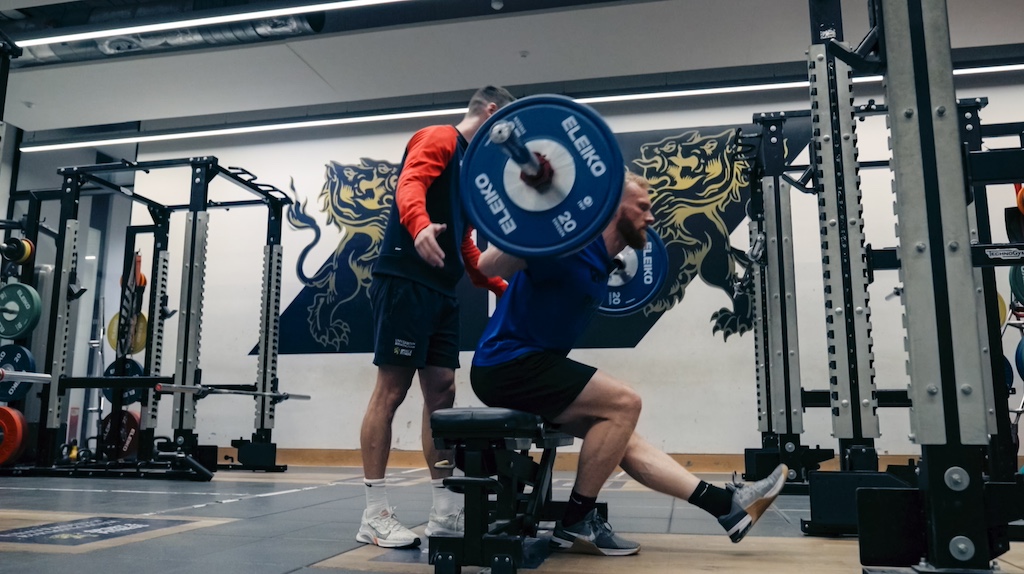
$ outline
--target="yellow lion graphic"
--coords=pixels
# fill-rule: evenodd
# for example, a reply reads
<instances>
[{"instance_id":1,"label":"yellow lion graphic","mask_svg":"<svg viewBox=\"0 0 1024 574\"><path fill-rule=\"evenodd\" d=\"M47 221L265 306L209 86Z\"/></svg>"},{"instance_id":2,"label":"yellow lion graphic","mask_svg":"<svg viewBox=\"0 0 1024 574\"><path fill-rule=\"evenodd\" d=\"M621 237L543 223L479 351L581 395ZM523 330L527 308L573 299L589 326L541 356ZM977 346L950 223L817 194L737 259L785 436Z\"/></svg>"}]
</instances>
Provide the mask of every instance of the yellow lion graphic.
<instances>
[{"instance_id":1,"label":"yellow lion graphic","mask_svg":"<svg viewBox=\"0 0 1024 574\"><path fill-rule=\"evenodd\" d=\"M309 228L316 232L313 241L302 250L297 265L297 274L303 284L317 290L308 309L309 330L316 340L324 346L338 350L349 343L350 325L339 313L340 306L360 295L366 295L371 282L372 267L379 254L396 188L399 166L388 162L362 158L360 165L343 165L333 161L326 166L325 182L318 196L322 211L327 214L327 223L336 226L341 234L341 238L330 259L311 277L304 274L303 265L309 253L320 240L321 230L315 220L306 213L306 201L299 202L292 181L291 192L296 195L296 201L289 209L286 220L297 229Z\"/></svg>"},{"instance_id":2,"label":"yellow lion graphic","mask_svg":"<svg viewBox=\"0 0 1024 574\"><path fill-rule=\"evenodd\" d=\"M736 158L736 130L731 129L712 135L703 135L696 129L640 146L640 157L633 161L651 183L655 228L664 241L669 254L670 268L679 271L668 279L667 296L655 300L644 309L646 313L665 311L681 301L689 284L697 275L708 284L723 290L732 300L732 309L723 308L712 315L713 332L722 331L724 337L749 330L753 320L749 294L737 288L736 255L729 242L730 233L746 216L742 192L749 185L749 162Z\"/></svg>"}]
</instances>

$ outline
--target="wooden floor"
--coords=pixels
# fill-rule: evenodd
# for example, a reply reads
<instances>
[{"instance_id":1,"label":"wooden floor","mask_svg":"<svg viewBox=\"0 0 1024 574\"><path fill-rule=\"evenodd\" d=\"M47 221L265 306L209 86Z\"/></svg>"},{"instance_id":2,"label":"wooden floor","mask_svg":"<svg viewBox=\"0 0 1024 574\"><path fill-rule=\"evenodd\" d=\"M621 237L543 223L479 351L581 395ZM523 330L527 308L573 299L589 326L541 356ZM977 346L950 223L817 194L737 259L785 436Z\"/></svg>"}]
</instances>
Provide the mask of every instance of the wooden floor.
<instances>
[{"instance_id":1,"label":"wooden floor","mask_svg":"<svg viewBox=\"0 0 1024 574\"><path fill-rule=\"evenodd\" d=\"M665 574L713 572L718 573L797 574L847 574L861 572L857 539L844 539L751 537L734 546L728 539L704 535L632 534L628 537L641 543L642 549L638 555L623 557L605 557L560 553L552 554L537 568L528 572L568 574ZM424 550L387 550L374 547L363 547L315 564L312 568L327 569L324 574L334 571L409 574L431 574L434 568L427 563ZM1024 573L1024 548L1016 548L997 560L1001 572L1009 574ZM466 567L463 574L472 574L482 570L477 567Z\"/></svg>"},{"instance_id":2,"label":"wooden floor","mask_svg":"<svg viewBox=\"0 0 1024 574\"><path fill-rule=\"evenodd\" d=\"M432 573L425 542L416 550L387 550L354 541L365 499L359 468L292 468L286 473L219 472L211 483L141 479L0 477L0 574L51 574L64 571L79 574L196 574L267 574ZM609 574L729 573L796 574L861 573L858 539L809 537L801 533L800 520L810 518L807 496L780 496L740 544L732 544L714 519L686 503L647 490L628 478L616 475L606 485L600 498L607 502L612 525L624 537L642 543L642 552L627 558L554 553L535 568L520 568L520 573ZM424 468L398 469L390 478L389 495L403 521L421 535L430 505L429 475ZM94 537L95 528L72 530L82 522L119 520L139 530L122 535ZM1016 544L997 560L998 573L1024 573L1024 544ZM565 499L572 485L572 474L555 473L554 499ZM701 475L714 484L729 480L725 475ZM465 566L463 574L477 574L481 567Z\"/></svg>"}]
</instances>

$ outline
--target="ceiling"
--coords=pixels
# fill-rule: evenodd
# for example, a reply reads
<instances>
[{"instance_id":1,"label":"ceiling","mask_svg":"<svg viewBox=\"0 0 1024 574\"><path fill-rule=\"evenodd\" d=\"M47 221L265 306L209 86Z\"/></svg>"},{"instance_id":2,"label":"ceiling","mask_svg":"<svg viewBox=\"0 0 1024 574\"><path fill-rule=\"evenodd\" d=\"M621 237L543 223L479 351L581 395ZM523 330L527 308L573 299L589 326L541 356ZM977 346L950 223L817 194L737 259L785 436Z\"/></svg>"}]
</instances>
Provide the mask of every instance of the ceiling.
<instances>
[{"instance_id":1,"label":"ceiling","mask_svg":"<svg viewBox=\"0 0 1024 574\"><path fill-rule=\"evenodd\" d=\"M795 70L811 40L807 0L638 0L630 1L488 0L422 0L383 7L320 13L292 36L263 38L248 28L246 34L205 34L215 40L170 48L143 37L130 38L126 53L102 54L94 41L65 48L65 54L51 63L33 53L12 63L3 120L29 132L136 122L157 127L194 123L212 124L282 117L296 118L465 100L465 92L490 83L531 91L571 93L688 82L770 78L778 69ZM239 10L242 2L198 0L143 4L120 0L93 0L53 6L34 0L0 0L0 14L19 19L0 20L0 27L16 40L75 30ZM1021 54L1021 0L988 0L982 9L970 0L948 0L953 48L1009 46L1008 53ZM866 0L844 0L843 13L847 42L856 45L868 30ZM1001 48L983 52L1000 55Z\"/></svg>"}]
</instances>

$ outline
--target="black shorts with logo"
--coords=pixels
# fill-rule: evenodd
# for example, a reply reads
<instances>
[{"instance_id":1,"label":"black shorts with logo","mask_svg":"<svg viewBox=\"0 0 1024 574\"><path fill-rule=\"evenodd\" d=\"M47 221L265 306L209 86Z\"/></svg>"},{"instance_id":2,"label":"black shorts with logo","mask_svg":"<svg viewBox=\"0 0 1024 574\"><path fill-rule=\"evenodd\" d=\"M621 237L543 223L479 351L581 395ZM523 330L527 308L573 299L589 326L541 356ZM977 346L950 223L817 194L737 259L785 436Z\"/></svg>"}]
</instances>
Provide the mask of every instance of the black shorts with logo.
<instances>
[{"instance_id":1,"label":"black shorts with logo","mask_svg":"<svg viewBox=\"0 0 1024 574\"><path fill-rule=\"evenodd\" d=\"M455 369L459 368L459 307L457 299L443 294L414 281L402 277L387 275L375 275L369 291L374 319L374 364L422 368L427 365Z\"/></svg>"},{"instance_id":2,"label":"black shorts with logo","mask_svg":"<svg viewBox=\"0 0 1024 574\"><path fill-rule=\"evenodd\" d=\"M553 421L576 399L596 373L597 368L574 361L559 353L541 351L526 353L510 361L494 366L479 366L474 364L471 369L471 384L478 398L488 406L508 408L537 414L549 421Z\"/></svg>"}]
</instances>

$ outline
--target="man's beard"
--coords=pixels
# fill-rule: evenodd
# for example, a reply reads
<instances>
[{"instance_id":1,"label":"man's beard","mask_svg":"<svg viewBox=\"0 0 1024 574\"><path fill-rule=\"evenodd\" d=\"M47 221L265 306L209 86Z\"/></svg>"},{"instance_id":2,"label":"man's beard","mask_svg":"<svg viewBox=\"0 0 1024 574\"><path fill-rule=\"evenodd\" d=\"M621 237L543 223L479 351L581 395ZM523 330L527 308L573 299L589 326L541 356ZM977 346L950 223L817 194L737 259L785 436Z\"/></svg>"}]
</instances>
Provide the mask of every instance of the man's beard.
<instances>
[{"instance_id":1,"label":"man's beard","mask_svg":"<svg viewBox=\"0 0 1024 574\"><path fill-rule=\"evenodd\" d=\"M647 238L646 233L633 226L631 222L626 219L620 219L617 224L617 230L623 237L627 245L635 249L641 249L646 246Z\"/></svg>"}]
</instances>

